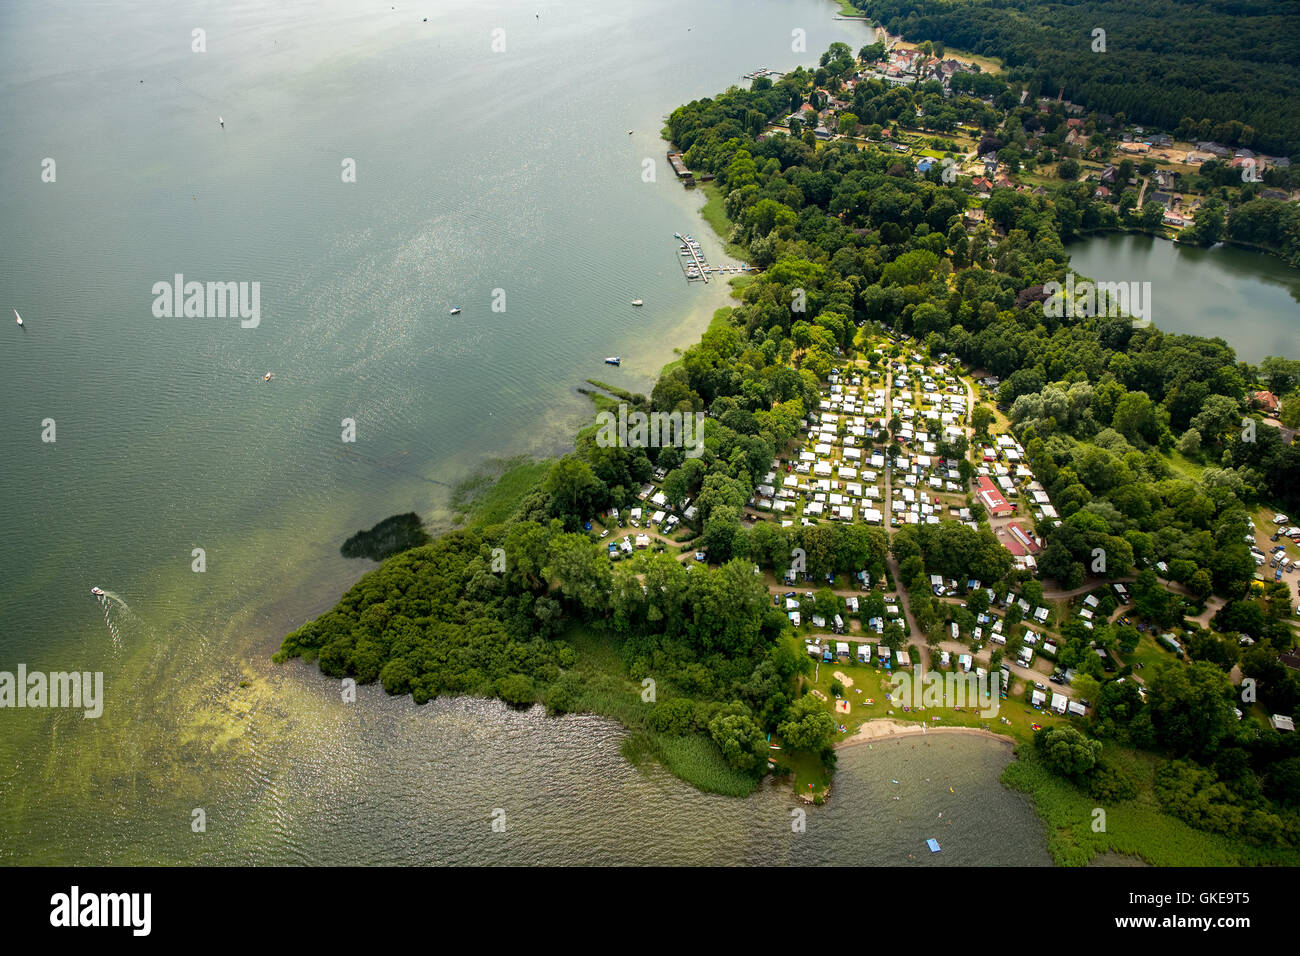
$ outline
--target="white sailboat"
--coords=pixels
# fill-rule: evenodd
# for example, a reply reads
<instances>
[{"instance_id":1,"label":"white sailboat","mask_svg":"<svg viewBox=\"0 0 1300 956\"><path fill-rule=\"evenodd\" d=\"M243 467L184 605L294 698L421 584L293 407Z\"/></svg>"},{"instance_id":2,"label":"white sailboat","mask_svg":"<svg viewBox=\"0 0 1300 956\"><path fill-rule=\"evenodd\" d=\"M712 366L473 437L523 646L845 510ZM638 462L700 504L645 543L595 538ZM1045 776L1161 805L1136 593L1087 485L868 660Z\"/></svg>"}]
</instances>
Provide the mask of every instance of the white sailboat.
<instances>
[{"instance_id":1,"label":"white sailboat","mask_svg":"<svg viewBox=\"0 0 1300 956\"><path fill-rule=\"evenodd\" d=\"M20 315L18 314L16 309L13 309L16 319L17 326L24 327L24 323Z\"/></svg>"}]
</instances>

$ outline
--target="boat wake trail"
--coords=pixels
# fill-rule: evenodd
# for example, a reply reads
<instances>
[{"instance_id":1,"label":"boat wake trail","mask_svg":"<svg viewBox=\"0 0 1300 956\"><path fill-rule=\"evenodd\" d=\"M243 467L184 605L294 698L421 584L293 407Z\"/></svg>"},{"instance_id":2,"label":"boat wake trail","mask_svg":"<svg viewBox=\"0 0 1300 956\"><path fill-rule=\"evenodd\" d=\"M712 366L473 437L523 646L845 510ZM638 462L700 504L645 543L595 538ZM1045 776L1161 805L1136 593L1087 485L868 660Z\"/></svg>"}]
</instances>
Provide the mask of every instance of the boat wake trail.
<instances>
[{"instance_id":1,"label":"boat wake trail","mask_svg":"<svg viewBox=\"0 0 1300 956\"><path fill-rule=\"evenodd\" d=\"M120 630L117 623L114 619L114 614L123 615L130 615L131 611L125 600L112 592L102 590L95 595L103 610L105 621L113 641L114 651L121 651L121 639Z\"/></svg>"}]
</instances>

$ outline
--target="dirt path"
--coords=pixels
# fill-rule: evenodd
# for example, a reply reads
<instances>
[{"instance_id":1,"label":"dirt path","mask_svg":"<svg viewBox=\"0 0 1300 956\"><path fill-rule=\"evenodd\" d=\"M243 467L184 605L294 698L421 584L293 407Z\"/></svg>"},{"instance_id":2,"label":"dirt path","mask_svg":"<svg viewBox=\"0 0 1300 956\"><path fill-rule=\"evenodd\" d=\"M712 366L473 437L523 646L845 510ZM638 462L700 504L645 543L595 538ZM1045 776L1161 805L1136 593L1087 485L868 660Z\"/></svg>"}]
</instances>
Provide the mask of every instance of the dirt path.
<instances>
[{"instance_id":1,"label":"dirt path","mask_svg":"<svg viewBox=\"0 0 1300 956\"><path fill-rule=\"evenodd\" d=\"M920 640L922 645L914 645L911 650L915 653L919 676L923 676L926 657L921 650L925 638L914 617L910 604L910 599L901 577L898 563L891 550L886 553L886 562L895 585L895 589L908 631L907 641ZM893 531L892 482L894 463L887 456L885 471L885 503L884 518L886 530L892 542ZM892 377L892 365L886 369L886 384L885 421L890 421L893 413Z\"/></svg>"}]
</instances>

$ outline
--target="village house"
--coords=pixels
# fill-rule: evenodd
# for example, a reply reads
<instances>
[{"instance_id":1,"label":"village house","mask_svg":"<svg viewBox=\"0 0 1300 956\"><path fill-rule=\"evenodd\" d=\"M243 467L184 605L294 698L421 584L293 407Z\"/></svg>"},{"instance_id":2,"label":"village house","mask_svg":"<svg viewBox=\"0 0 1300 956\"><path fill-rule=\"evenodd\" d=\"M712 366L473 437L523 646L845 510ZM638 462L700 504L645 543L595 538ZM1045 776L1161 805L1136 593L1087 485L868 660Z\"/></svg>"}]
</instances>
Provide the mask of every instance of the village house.
<instances>
[{"instance_id":1,"label":"village house","mask_svg":"<svg viewBox=\"0 0 1300 956\"><path fill-rule=\"evenodd\" d=\"M1251 392L1251 401L1252 405L1261 409L1270 415L1275 415L1279 409L1279 400L1270 390Z\"/></svg>"}]
</instances>

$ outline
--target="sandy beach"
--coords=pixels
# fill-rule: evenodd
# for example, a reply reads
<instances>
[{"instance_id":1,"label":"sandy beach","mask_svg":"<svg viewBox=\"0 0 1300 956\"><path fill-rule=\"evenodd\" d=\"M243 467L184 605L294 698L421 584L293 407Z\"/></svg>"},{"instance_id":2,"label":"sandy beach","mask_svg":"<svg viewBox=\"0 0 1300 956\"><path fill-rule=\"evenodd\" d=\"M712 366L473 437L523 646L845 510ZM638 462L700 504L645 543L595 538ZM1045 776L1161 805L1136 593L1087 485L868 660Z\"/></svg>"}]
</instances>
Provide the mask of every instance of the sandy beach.
<instances>
[{"instance_id":1,"label":"sandy beach","mask_svg":"<svg viewBox=\"0 0 1300 956\"><path fill-rule=\"evenodd\" d=\"M870 720L861 726L856 733L836 743L834 747L839 748L898 737L937 734L956 734L977 735L995 739L1014 745L1015 741L1011 737L972 727L939 727L929 726L923 731L924 724L887 719Z\"/></svg>"}]
</instances>

